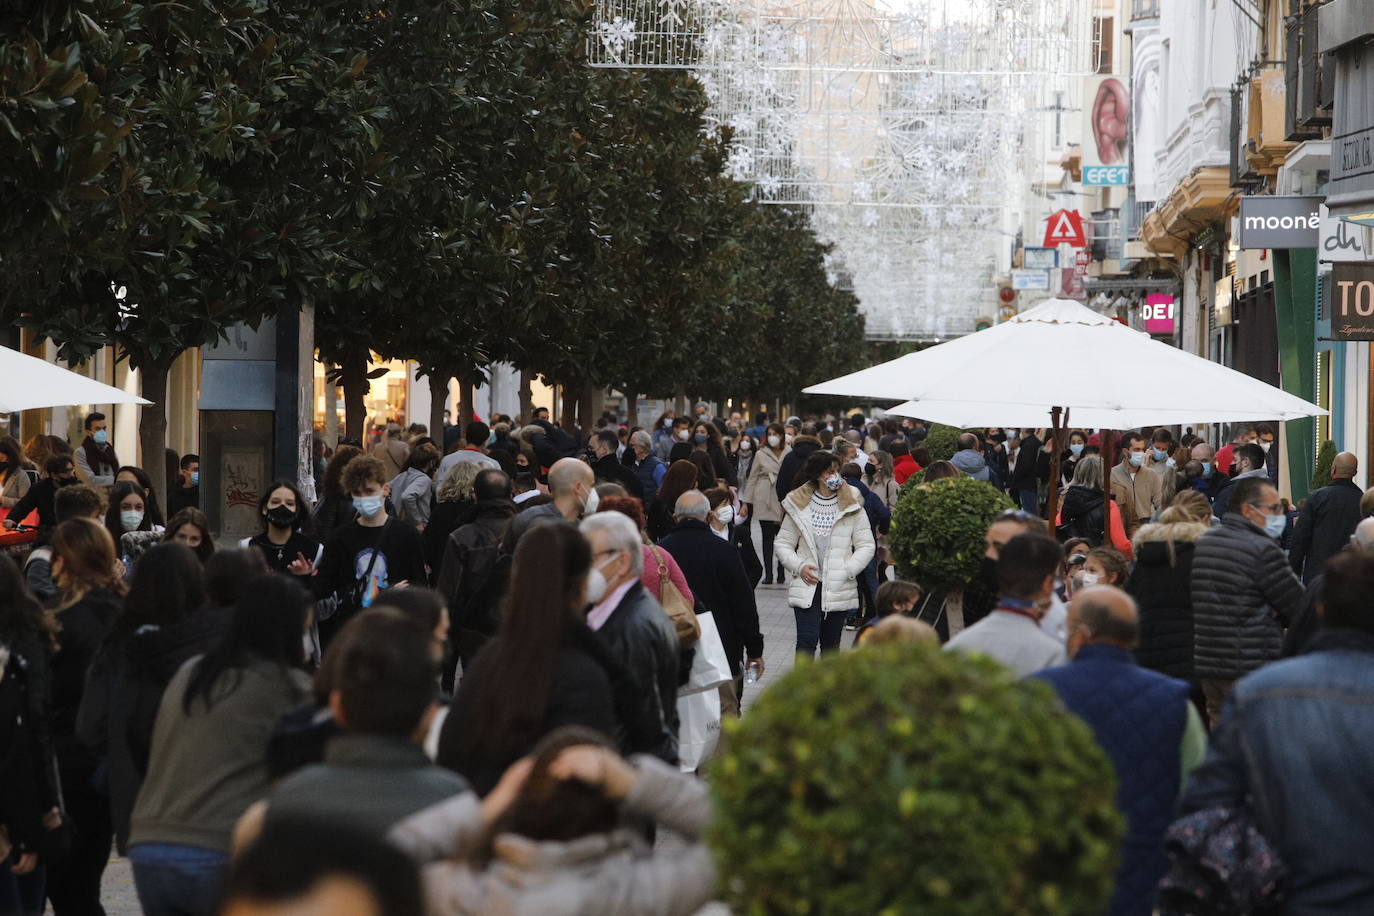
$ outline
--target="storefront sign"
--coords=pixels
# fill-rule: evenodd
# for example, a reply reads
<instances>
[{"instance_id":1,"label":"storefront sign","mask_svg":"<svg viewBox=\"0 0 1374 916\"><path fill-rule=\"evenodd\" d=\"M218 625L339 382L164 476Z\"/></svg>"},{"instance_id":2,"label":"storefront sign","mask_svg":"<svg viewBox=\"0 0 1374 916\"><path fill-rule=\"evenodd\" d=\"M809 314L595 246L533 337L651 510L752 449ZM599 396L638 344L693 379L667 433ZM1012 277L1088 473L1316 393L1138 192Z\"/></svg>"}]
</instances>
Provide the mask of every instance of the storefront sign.
<instances>
[{"instance_id":1,"label":"storefront sign","mask_svg":"<svg viewBox=\"0 0 1374 916\"><path fill-rule=\"evenodd\" d=\"M1086 186L1124 186L1130 184L1128 129L1131 112L1130 98L1125 84L1118 76L1088 77L1085 98L1092 99L1090 114L1091 141L1083 145L1081 183Z\"/></svg>"},{"instance_id":2,"label":"storefront sign","mask_svg":"<svg viewBox=\"0 0 1374 916\"><path fill-rule=\"evenodd\" d=\"M1332 137L1331 165L1330 176L1331 181L1340 181L1374 173L1374 127L1369 127L1338 137Z\"/></svg>"},{"instance_id":3,"label":"storefront sign","mask_svg":"<svg viewBox=\"0 0 1374 916\"><path fill-rule=\"evenodd\" d=\"M1027 269L1044 270L1052 269L1058 267L1058 252L1055 248L1035 247L1026 247L1023 254L1023 267Z\"/></svg>"},{"instance_id":4,"label":"storefront sign","mask_svg":"<svg viewBox=\"0 0 1374 916\"><path fill-rule=\"evenodd\" d=\"M1334 265L1332 277L1332 331L1338 340L1362 341L1374 340L1374 264L1368 263L1354 264L1343 263Z\"/></svg>"},{"instance_id":5,"label":"storefront sign","mask_svg":"<svg viewBox=\"0 0 1374 916\"><path fill-rule=\"evenodd\" d=\"M1012 270L1012 289L1017 290L1049 290L1049 272L1045 270Z\"/></svg>"},{"instance_id":6,"label":"storefront sign","mask_svg":"<svg viewBox=\"0 0 1374 916\"><path fill-rule=\"evenodd\" d=\"M1242 196L1239 219L1239 248L1244 249L1298 249L1318 247L1321 221L1319 209L1325 198L1319 197L1280 196Z\"/></svg>"},{"instance_id":7,"label":"storefront sign","mask_svg":"<svg viewBox=\"0 0 1374 916\"><path fill-rule=\"evenodd\" d=\"M1224 327L1232 324L1232 313L1234 281L1231 277L1224 277L1215 283L1212 309L1214 322L1217 327Z\"/></svg>"},{"instance_id":8,"label":"storefront sign","mask_svg":"<svg viewBox=\"0 0 1374 916\"><path fill-rule=\"evenodd\" d=\"M1362 262L1370 258L1370 252L1367 244L1370 231L1367 227L1347 221L1338 216L1333 217L1325 206L1320 209L1321 217L1320 242L1318 249L1318 257L1321 262Z\"/></svg>"},{"instance_id":9,"label":"storefront sign","mask_svg":"<svg viewBox=\"0 0 1374 916\"><path fill-rule=\"evenodd\" d=\"M1142 311L1146 332L1152 334L1172 334L1175 329L1175 312L1176 304L1173 296L1155 293L1147 295L1145 305Z\"/></svg>"}]
</instances>

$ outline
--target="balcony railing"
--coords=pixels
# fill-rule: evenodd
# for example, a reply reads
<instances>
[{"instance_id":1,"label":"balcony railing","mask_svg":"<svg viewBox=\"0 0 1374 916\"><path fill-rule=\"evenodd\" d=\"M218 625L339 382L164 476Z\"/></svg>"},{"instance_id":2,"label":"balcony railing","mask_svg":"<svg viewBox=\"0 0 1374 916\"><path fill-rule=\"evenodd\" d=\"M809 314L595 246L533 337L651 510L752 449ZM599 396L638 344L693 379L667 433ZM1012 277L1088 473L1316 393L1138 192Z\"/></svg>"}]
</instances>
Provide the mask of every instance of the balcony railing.
<instances>
[{"instance_id":1,"label":"balcony railing","mask_svg":"<svg viewBox=\"0 0 1374 916\"><path fill-rule=\"evenodd\" d=\"M1159 18L1160 12L1160 0L1132 0L1131 7L1131 21L1155 19Z\"/></svg>"},{"instance_id":2,"label":"balcony railing","mask_svg":"<svg viewBox=\"0 0 1374 916\"><path fill-rule=\"evenodd\" d=\"M1323 128L1332 124L1332 94L1334 87L1334 60L1320 53L1318 27L1319 10L1322 4L1308 0L1293 0L1293 15L1287 18L1285 25L1286 51L1285 82L1286 86L1285 109L1286 140L1297 141L1321 137Z\"/></svg>"}]
</instances>

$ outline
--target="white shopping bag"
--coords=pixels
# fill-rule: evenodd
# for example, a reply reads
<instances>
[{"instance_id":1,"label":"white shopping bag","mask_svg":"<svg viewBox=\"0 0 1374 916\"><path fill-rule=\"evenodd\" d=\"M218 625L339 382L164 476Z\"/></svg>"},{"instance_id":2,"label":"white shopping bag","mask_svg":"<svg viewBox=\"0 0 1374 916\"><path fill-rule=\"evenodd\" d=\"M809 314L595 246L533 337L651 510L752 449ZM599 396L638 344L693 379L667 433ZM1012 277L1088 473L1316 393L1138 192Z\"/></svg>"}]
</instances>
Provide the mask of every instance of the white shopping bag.
<instances>
[{"instance_id":1,"label":"white shopping bag","mask_svg":"<svg viewBox=\"0 0 1374 916\"><path fill-rule=\"evenodd\" d=\"M677 707L680 721L679 742L680 769L684 772L692 772L707 761L715 750L719 741L721 722L720 699L716 689L678 696Z\"/></svg>"},{"instance_id":2,"label":"white shopping bag","mask_svg":"<svg viewBox=\"0 0 1374 916\"><path fill-rule=\"evenodd\" d=\"M706 691L713 691L722 684L733 679L725 650L711 611L696 615L701 634L694 650L692 668L687 682L679 691L679 697Z\"/></svg>"}]
</instances>

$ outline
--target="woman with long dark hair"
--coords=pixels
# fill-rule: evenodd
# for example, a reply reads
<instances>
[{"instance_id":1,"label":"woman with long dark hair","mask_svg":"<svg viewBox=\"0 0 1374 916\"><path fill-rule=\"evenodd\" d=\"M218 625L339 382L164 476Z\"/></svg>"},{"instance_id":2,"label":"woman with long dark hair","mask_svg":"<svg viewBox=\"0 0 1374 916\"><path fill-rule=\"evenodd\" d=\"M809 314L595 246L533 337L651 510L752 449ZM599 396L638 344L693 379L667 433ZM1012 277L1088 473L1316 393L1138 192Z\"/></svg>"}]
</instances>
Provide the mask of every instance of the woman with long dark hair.
<instances>
[{"instance_id":1,"label":"woman with long dark hair","mask_svg":"<svg viewBox=\"0 0 1374 916\"><path fill-rule=\"evenodd\" d=\"M0 441L0 507L7 510L16 506L37 479L37 473L23 456L18 442L9 436L1 436Z\"/></svg>"},{"instance_id":2,"label":"woman with long dark hair","mask_svg":"<svg viewBox=\"0 0 1374 916\"><path fill-rule=\"evenodd\" d=\"M68 858L48 869L48 896L56 912L100 912L100 880L110 856L112 829L108 798L94 782L102 759L78 741L76 723L91 663L122 609L124 589L118 570L113 541L105 528L89 518L76 518L59 524L52 534L52 574L58 593L56 609L60 647L52 660L52 692L53 734L66 813L78 827Z\"/></svg>"},{"instance_id":3,"label":"woman with long dark hair","mask_svg":"<svg viewBox=\"0 0 1374 916\"><path fill-rule=\"evenodd\" d=\"M249 806L267 793L269 784L266 754L269 737L278 719L309 696L309 681L302 670L304 638L313 596L291 578L270 573L247 583L223 637L209 652L182 665L164 691L155 725L148 771L133 811L129 854L141 903L146 913L212 912L220 874L227 861L233 825Z\"/></svg>"},{"instance_id":4,"label":"woman with long dark hair","mask_svg":"<svg viewBox=\"0 0 1374 916\"><path fill-rule=\"evenodd\" d=\"M466 777L480 795L491 790L509 765L529 752L545 734L562 725L577 724L614 736L618 731L612 681L620 676L619 667L585 621L588 582L593 564L587 539L570 526L551 524L531 527L518 542L500 626L494 639L479 652L463 679L440 735L438 762Z\"/></svg>"},{"instance_id":5,"label":"woman with long dark hair","mask_svg":"<svg viewBox=\"0 0 1374 916\"><path fill-rule=\"evenodd\" d=\"M197 508L188 506L176 512L169 520L162 541L177 543L190 549L202 564L206 564L215 551L214 541L206 515Z\"/></svg>"},{"instance_id":6,"label":"woman with long dark hair","mask_svg":"<svg viewBox=\"0 0 1374 916\"><path fill-rule=\"evenodd\" d=\"M311 528L321 540L326 540L334 529L351 521L355 515L351 495L344 493L341 482L343 469L351 460L363 453L356 445L340 444L326 466L317 504L314 509Z\"/></svg>"},{"instance_id":7,"label":"woman with long dark hair","mask_svg":"<svg viewBox=\"0 0 1374 916\"><path fill-rule=\"evenodd\" d=\"M4 826L13 848L10 858L0 861L0 912L43 912L43 864L37 855L45 830L44 817L57 807L57 788L50 708L50 653L56 646L56 625L26 587L22 573L11 558L0 554L0 683L5 701L0 704L0 746L6 749L0 760L0 825Z\"/></svg>"},{"instance_id":8,"label":"woman with long dark hair","mask_svg":"<svg viewBox=\"0 0 1374 916\"><path fill-rule=\"evenodd\" d=\"M266 489L260 500L258 509L265 526L264 532L241 541L239 547L260 551L270 570L298 576L308 576L314 573L323 551L322 545L306 534L310 528L310 517L305 499L294 483L280 479Z\"/></svg>"},{"instance_id":9,"label":"woman with long dark hair","mask_svg":"<svg viewBox=\"0 0 1374 916\"><path fill-rule=\"evenodd\" d=\"M647 519L647 530L651 540L656 541L671 531L674 526L673 517L677 500L686 491L697 488L699 480L698 468L691 461L683 460L671 463L659 488L654 501L650 504Z\"/></svg>"},{"instance_id":10,"label":"woman with long dark hair","mask_svg":"<svg viewBox=\"0 0 1374 916\"><path fill-rule=\"evenodd\" d=\"M92 664L77 720L77 733L84 745L99 754L107 763L111 812L118 849L126 854L131 810L147 769L153 729L163 691L179 667L191 657L205 651L220 634L222 617L206 612L202 561L193 550L174 541L153 546L143 557L133 577L123 610Z\"/></svg>"},{"instance_id":11,"label":"woman with long dark hair","mask_svg":"<svg viewBox=\"0 0 1374 916\"><path fill-rule=\"evenodd\" d=\"M115 480L116 485L122 482L135 483L141 488L147 506L146 515L151 526L158 527L163 527L165 523L165 517L158 503L150 475L142 468L135 466L123 466L118 469ZM145 527L141 530L150 530Z\"/></svg>"}]
</instances>

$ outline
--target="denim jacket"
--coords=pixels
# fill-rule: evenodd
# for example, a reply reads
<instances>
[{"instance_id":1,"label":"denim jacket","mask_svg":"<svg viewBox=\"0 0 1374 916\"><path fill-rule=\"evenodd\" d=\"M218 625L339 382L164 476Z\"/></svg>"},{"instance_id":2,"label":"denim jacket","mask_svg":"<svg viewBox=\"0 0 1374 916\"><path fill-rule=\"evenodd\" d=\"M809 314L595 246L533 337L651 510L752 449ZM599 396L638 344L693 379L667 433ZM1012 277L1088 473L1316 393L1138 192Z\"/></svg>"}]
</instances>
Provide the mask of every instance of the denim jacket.
<instances>
[{"instance_id":1,"label":"denim jacket","mask_svg":"<svg viewBox=\"0 0 1374 916\"><path fill-rule=\"evenodd\" d=\"M1267 665L1237 683L1213 736L1207 760L1194 774L1183 801L1183 814L1218 807L1249 807L1262 834L1274 845L1287 869L1285 914L1374 913L1374 775L1369 764L1374 758L1374 634L1345 629L1323 630L1312 642L1309 654Z\"/></svg>"}]
</instances>

